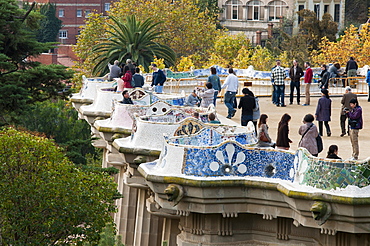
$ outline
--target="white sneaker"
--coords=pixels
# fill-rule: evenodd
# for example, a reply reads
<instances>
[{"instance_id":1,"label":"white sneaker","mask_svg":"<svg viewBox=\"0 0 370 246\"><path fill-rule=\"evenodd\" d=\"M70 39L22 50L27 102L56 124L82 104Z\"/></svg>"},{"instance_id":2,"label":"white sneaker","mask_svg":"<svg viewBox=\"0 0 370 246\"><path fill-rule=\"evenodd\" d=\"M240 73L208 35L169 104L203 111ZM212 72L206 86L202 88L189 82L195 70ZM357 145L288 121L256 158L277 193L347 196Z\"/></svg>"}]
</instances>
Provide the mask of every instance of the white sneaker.
<instances>
[{"instance_id":1,"label":"white sneaker","mask_svg":"<svg viewBox=\"0 0 370 246\"><path fill-rule=\"evenodd\" d=\"M351 161L357 161L359 159L357 158L352 157L347 160Z\"/></svg>"}]
</instances>

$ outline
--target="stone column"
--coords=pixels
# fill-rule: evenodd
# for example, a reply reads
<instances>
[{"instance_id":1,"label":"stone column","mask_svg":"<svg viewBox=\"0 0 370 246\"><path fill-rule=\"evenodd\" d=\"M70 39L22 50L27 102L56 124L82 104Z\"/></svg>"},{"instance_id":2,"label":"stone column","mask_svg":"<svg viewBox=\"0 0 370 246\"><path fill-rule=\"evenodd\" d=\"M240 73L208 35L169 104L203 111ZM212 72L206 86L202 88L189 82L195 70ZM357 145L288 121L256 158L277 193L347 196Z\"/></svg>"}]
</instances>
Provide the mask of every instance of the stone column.
<instances>
[{"instance_id":1,"label":"stone column","mask_svg":"<svg viewBox=\"0 0 370 246\"><path fill-rule=\"evenodd\" d=\"M148 198L147 191L148 190L140 189L138 191L137 208L135 226L134 246L140 245L151 246L155 246L160 245L161 235L161 231L163 219L151 214L147 211L146 204L146 199Z\"/></svg>"},{"instance_id":2,"label":"stone column","mask_svg":"<svg viewBox=\"0 0 370 246\"><path fill-rule=\"evenodd\" d=\"M256 45L261 45L261 33L263 32L259 31L256 31Z\"/></svg>"},{"instance_id":3,"label":"stone column","mask_svg":"<svg viewBox=\"0 0 370 246\"><path fill-rule=\"evenodd\" d=\"M164 218L163 225L162 234L161 245L172 246L177 246L176 238L180 231L178 227L179 225L179 219Z\"/></svg>"},{"instance_id":4,"label":"stone column","mask_svg":"<svg viewBox=\"0 0 370 246\"><path fill-rule=\"evenodd\" d=\"M118 187L119 191L124 197L118 200L117 199L117 204L118 210L114 218L118 233L122 236L122 243L127 246L135 246L134 242L135 226L135 222L137 207L138 188L133 188L124 184L123 179L124 172L120 172L119 177Z\"/></svg>"},{"instance_id":5,"label":"stone column","mask_svg":"<svg viewBox=\"0 0 370 246\"><path fill-rule=\"evenodd\" d=\"M271 39L273 38L273 23L268 23L268 38Z\"/></svg>"}]
</instances>

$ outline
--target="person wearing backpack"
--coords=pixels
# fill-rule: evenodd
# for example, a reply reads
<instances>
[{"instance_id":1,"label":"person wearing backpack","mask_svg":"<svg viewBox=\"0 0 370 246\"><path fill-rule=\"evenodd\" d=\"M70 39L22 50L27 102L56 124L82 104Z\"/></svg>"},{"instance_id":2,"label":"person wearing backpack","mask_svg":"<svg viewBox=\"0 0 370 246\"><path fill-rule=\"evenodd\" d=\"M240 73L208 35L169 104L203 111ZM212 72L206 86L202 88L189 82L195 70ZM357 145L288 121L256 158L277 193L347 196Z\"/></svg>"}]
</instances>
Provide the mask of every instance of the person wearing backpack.
<instances>
[{"instance_id":1,"label":"person wearing backpack","mask_svg":"<svg viewBox=\"0 0 370 246\"><path fill-rule=\"evenodd\" d=\"M303 122L304 124L300 126L298 133L303 136L302 137L298 147L303 147L307 149L313 156L317 157L319 152L318 147L317 141L316 139L319 135L317 127L313 124L314 118L313 114L308 114L304 117Z\"/></svg>"}]
</instances>

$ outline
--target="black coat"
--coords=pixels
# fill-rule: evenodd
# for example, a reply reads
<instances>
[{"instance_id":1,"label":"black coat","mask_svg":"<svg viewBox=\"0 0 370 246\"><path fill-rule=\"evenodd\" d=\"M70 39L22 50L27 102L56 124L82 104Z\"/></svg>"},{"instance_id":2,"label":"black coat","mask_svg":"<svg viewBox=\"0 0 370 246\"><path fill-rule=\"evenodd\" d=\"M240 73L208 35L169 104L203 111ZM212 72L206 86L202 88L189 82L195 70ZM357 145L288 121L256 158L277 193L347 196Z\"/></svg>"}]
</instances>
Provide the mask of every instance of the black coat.
<instances>
[{"instance_id":1,"label":"black coat","mask_svg":"<svg viewBox=\"0 0 370 246\"><path fill-rule=\"evenodd\" d=\"M298 66L297 65L295 76L294 73L294 66L292 66L289 71L289 77L290 77L292 82L300 82L300 78L304 76L304 73L302 68Z\"/></svg>"}]
</instances>

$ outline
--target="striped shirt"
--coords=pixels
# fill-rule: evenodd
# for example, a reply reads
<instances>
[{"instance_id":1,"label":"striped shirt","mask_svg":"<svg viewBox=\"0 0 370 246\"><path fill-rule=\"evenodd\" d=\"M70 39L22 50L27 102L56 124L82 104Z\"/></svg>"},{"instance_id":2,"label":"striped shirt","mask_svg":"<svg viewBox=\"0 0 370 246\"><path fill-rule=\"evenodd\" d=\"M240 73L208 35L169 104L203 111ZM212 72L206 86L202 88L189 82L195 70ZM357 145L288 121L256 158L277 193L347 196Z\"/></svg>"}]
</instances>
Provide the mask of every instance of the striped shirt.
<instances>
[{"instance_id":1,"label":"striped shirt","mask_svg":"<svg viewBox=\"0 0 370 246\"><path fill-rule=\"evenodd\" d=\"M283 85L285 84L284 80L286 77L286 73L285 69L280 66L277 66L272 70L271 77L274 81L274 85Z\"/></svg>"}]
</instances>

